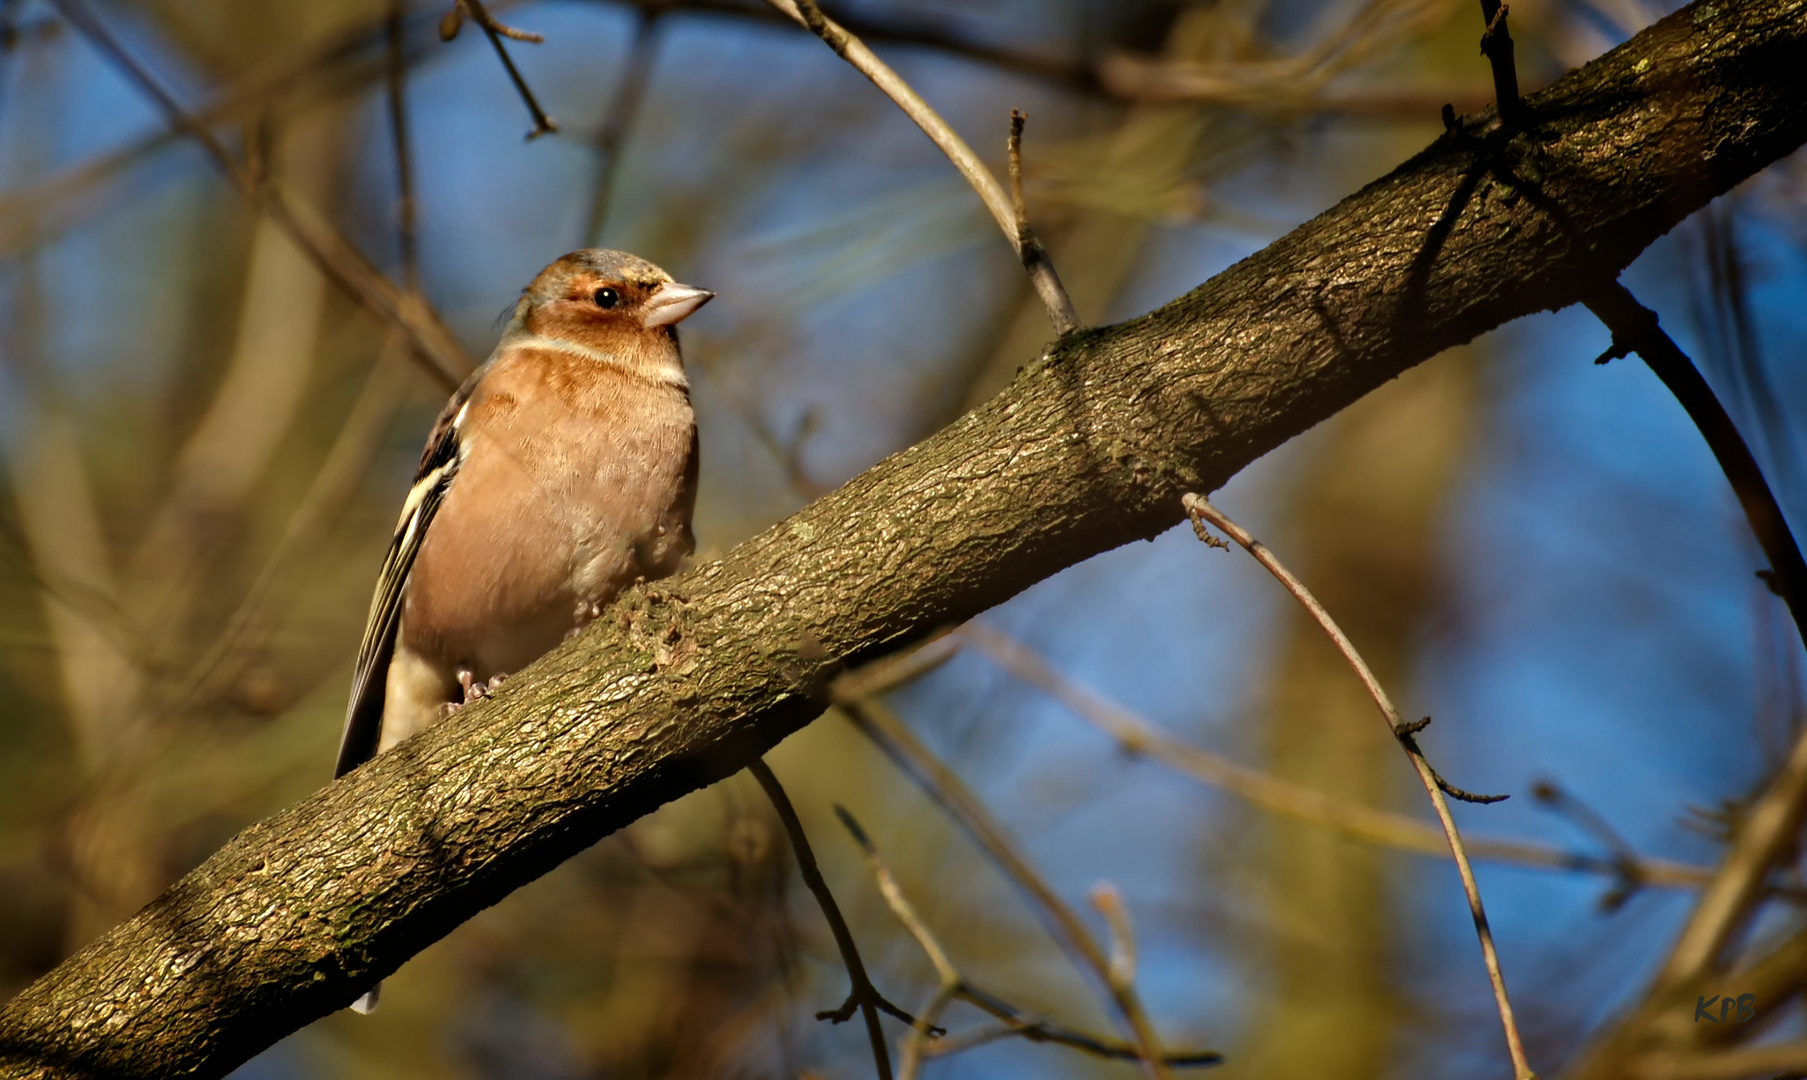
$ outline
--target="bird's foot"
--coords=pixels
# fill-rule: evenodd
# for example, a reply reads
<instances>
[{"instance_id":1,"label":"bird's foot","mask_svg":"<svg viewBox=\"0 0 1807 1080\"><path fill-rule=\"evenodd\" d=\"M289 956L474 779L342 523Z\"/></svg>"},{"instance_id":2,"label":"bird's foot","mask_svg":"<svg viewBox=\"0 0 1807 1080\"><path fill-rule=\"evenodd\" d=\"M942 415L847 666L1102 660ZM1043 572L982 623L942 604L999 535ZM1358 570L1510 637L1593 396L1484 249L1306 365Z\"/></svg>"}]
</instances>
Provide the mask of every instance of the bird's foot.
<instances>
[{"instance_id":1,"label":"bird's foot","mask_svg":"<svg viewBox=\"0 0 1807 1080\"><path fill-rule=\"evenodd\" d=\"M599 616L602 610L602 604L594 601L580 601L575 608L572 628L563 635L562 642L568 642L577 636L593 621Z\"/></svg>"},{"instance_id":2,"label":"bird's foot","mask_svg":"<svg viewBox=\"0 0 1807 1080\"><path fill-rule=\"evenodd\" d=\"M478 680L470 669L459 669L457 677L463 696L461 701L447 702L443 708L443 717L449 717L465 706L490 695L504 683L507 677L506 673L497 673L486 681Z\"/></svg>"}]
</instances>

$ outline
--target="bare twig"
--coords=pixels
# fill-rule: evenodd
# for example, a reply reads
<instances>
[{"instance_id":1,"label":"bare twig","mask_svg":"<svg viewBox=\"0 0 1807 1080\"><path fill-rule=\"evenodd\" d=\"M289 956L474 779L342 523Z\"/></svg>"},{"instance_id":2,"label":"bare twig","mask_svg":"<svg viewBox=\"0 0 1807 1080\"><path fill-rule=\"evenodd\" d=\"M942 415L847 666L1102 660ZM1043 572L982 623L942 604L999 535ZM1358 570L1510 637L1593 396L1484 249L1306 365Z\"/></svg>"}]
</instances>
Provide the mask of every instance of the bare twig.
<instances>
[{"instance_id":1,"label":"bare twig","mask_svg":"<svg viewBox=\"0 0 1807 1080\"><path fill-rule=\"evenodd\" d=\"M1367 689L1396 739L1400 742L1426 790L1443 830L1458 868L1491 983L1517 1080L1534 1079L1517 1029L1493 938L1470 862L1444 796L1448 787L1431 767L1415 743L1414 733L1428 723L1406 724L1371 671L1340 628L1307 588L1263 545L1199 494L1189 493L1182 497L1182 506L1202 534L1206 520L1248 551L1294 596L1332 640Z\"/></svg>"},{"instance_id":2,"label":"bare twig","mask_svg":"<svg viewBox=\"0 0 1807 1080\"><path fill-rule=\"evenodd\" d=\"M1062 947L1105 986L1112 1003L1133 1038L1142 1067L1153 1080L1170 1080L1165 1062L1159 1057L1154 1029L1133 988L1112 986L1109 959L1079 916L1032 867L977 797L882 704L873 698L836 697L846 716L953 818L970 837L1035 905L1045 927Z\"/></svg>"},{"instance_id":3,"label":"bare twig","mask_svg":"<svg viewBox=\"0 0 1807 1080\"><path fill-rule=\"evenodd\" d=\"M957 633L944 629L933 634L912 649L873 662L843 673L837 677L830 688L836 701L857 701L874 696L913 680L951 660L958 652L963 643Z\"/></svg>"},{"instance_id":4,"label":"bare twig","mask_svg":"<svg viewBox=\"0 0 1807 1080\"><path fill-rule=\"evenodd\" d=\"M1051 258L1034 233L1029 223L1023 191L1021 152L1021 139L1027 114L1012 108L1010 129L1007 141L1007 158L1015 228L1013 244L1033 284L1049 312L1058 334L1064 335L1080 326L1076 311L1052 264Z\"/></svg>"},{"instance_id":5,"label":"bare twig","mask_svg":"<svg viewBox=\"0 0 1807 1080\"><path fill-rule=\"evenodd\" d=\"M843 806L835 805L837 816L859 846L883 897L890 909L923 950L936 970L939 980L938 988L917 1019L900 1053L898 1080L913 1080L919 1070L925 1042L931 1035L942 1012L963 987L963 978L907 900L868 836L853 816Z\"/></svg>"},{"instance_id":6,"label":"bare twig","mask_svg":"<svg viewBox=\"0 0 1807 1080\"><path fill-rule=\"evenodd\" d=\"M479 0L455 0L454 6L439 22L439 32L442 40L449 41L457 36L466 17L472 18L482 28L499 36L531 44L540 44L544 42L543 35L514 28L496 19Z\"/></svg>"},{"instance_id":7,"label":"bare twig","mask_svg":"<svg viewBox=\"0 0 1807 1080\"><path fill-rule=\"evenodd\" d=\"M542 35L519 30L502 23L491 15L481 0L455 0L455 5L440 23L440 33L443 40L449 41L457 35L465 16L476 22L485 33L516 90L534 121L534 128L526 136L528 141L559 130L557 124L547 115L516 66L503 43L504 38L535 44L543 43Z\"/></svg>"},{"instance_id":8,"label":"bare twig","mask_svg":"<svg viewBox=\"0 0 1807 1080\"><path fill-rule=\"evenodd\" d=\"M263 182L204 125L195 121L127 51L81 0L50 0L60 13L156 104L173 127L198 141L239 191L291 237L300 248L343 290L407 334L413 356L448 390L456 387L473 366L454 338L422 299L408 295L387 279L327 221L284 193L278 185Z\"/></svg>"},{"instance_id":9,"label":"bare twig","mask_svg":"<svg viewBox=\"0 0 1807 1080\"><path fill-rule=\"evenodd\" d=\"M1020 1011L998 997L976 987L962 975L909 902L864 829L845 808L837 805L836 813L862 850L868 866L889 908L923 950L938 973L939 985L900 1054L899 1080L912 1080L925 1056L939 1057L1001 1038L1016 1036L1032 1041L1064 1045L1105 1059L1141 1060L1135 1046L1099 1038L1059 1026L1027 1019ZM1000 1025L928 1045L931 1023L956 999L965 1000L1004 1022ZM1220 1063L1222 1055L1209 1051L1182 1051L1165 1054L1165 1063L1171 1066L1200 1066Z\"/></svg>"},{"instance_id":10,"label":"bare twig","mask_svg":"<svg viewBox=\"0 0 1807 1080\"><path fill-rule=\"evenodd\" d=\"M814 0L767 0L774 7L816 34L823 42L876 85L939 147L977 194L1024 263L1057 331L1063 334L1079 325L1071 302L1045 253L1034 259L1023 250L1018 211L1009 194L964 140L892 69L881 60L859 39L822 13Z\"/></svg>"},{"instance_id":11,"label":"bare twig","mask_svg":"<svg viewBox=\"0 0 1807 1080\"><path fill-rule=\"evenodd\" d=\"M1486 27L1480 43L1481 52L1488 58L1491 67L1499 116L1504 125L1515 128L1523 119L1523 105L1520 96L1515 67L1514 46L1507 23L1510 6L1500 0L1481 0L1481 7Z\"/></svg>"},{"instance_id":12,"label":"bare twig","mask_svg":"<svg viewBox=\"0 0 1807 1080\"><path fill-rule=\"evenodd\" d=\"M817 1020L827 1019L837 1024L849 1020L857 1009L863 1016L880 1080L892 1080L891 1063L878 1012L882 1010L914 1026L917 1020L887 1000L871 983L851 933L831 892L821 874L801 823L786 793L763 759L755 759L747 768L759 783L781 819L796 856L801 876L815 898L829 924L851 981L851 989L846 1001L837 1009L817 1013Z\"/></svg>"},{"instance_id":13,"label":"bare twig","mask_svg":"<svg viewBox=\"0 0 1807 1080\"><path fill-rule=\"evenodd\" d=\"M283 108L297 112L329 95L351 96L362 90L366 81L382 77L390 66L386 61L372 65L368 53L386 38L389 19L386 11L381 18L357 25L316 47L303 50L286 64L259 67L256 72L229 85L188 112L194 123L209 128L268 113L279 99ZM90 211L114 204L89 197L101 187L184 137L187 132L173 127L151 132L122 147L85 159L26 188L0 197L0 220L33 222L30 238L39 243L81 221ZM0 238L0 259L19 252L18 228ZM404 22L404 31L425 20L412 14ZM51 26L64 27L62 19L45 19ZM85 211L71 212L69 206L81 202Z\"/></svg>"},{"instance_id":14,"label":"bare twig","mask_svg":"<svg viewBox=\"0 0 1807 1080\"><path fill-rule=\"evenodd\" d=\"M1004 1038L1019 1037L1031 1042L1064 1046L1101 1059L1136 1062L1142 1060L1135 1045L1118 1040L1102 1038L1027 1016L1008 1004L969 984L961 998L999 1019L1000 1023L948 1036L926 1046L925 1056L931 1058L947 1057ZM1222 1064L1223 1056L1215 1051L1197 1050L1166 1051L1162 1063L1173 1068L1195 1068Z\"/></svg>"},{"instance_id":15,"label":"bare twig","mask_svg":"<svg viewBox=\"0 0 1807 1080\"><path fill-rule=\"evenodd\" d=\"M1322 827L1352 839L1424 855L1451 858L1450 849L1442 830L1410 817L1340 798L1272 775L1180 741L1141 716L1064 676L1036 653L984 623L973 621L943 640L971 643L1009 673L1043 690L1112 739L1127 753L1150 756L1208 785L1230 793L1271 812ZM1464 839L1471 857L1543 868L1598 873L1620 878L1614 890L1626 888L1628 876L1638 884L1676 888L1700 888L1712 880L1711 868L1664 860L1646 859L1615 850L1610 858L1586 854L1514 838L1470 836Z\"/></svg>"},{"instance_id":16,"label":"bare twig","mask_svg":"<svg viewBox=\"0 0 1807 1080\"><path fill-rule=\"evenodd\" d=\"M1732 419L1691 360L1662 328L1655 312L1645 307L1615 278L1585 304L1612 332L1612 347L1595 361L1600 364L1636 351L1683 407L1698 428L1732 486L1749 523L1771 566L1765 581L1787 604L1803 642L1807 644L1807 563L1756 460ZM1513 125L1523 121L1522 103L1519 99L1512 44L1506 25L1508 6L1499 0L1480 0L1487 27L1481 47L1492 66L1501 119Z\"/></svg>"},{"instance_id":17,"label":"bare twig","mask_svg":"<svg viewBox=\"0 0 1807 1080\"><path fill-rule=\"evenodd\" d=\"M1657 315L1643 305L1616 279L1588 301L1587 306L1613 333L1613 347L1596 362L1603 362L1636 351L1676 398L1700 431L1731 485L1758 542L1771 566L1766 581L1788 606L1803 642L1807 644L1807 562L1756 460L1730 416L1692 362L1661 327Z\"/></svg>"}]
</instances>

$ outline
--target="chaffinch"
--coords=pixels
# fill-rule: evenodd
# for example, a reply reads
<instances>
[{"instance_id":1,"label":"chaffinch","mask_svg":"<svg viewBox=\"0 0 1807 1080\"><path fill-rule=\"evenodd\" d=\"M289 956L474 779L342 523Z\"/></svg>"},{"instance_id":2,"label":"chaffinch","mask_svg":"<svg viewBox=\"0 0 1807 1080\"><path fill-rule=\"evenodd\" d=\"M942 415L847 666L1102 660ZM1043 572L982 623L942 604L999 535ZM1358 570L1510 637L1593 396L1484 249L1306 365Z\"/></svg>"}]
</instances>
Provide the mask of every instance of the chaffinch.
<instances>
[{"instance_id":1,"label":"chaffinch","mask_svg":"<svg viewBox=\"0 0 1807 1080\"><path fill-rule=\"evenodd\" d=\"M668 576L695 547L690 525L697 474L697 435L675 327L715 294L676 282L660 268L623 252L591 248L566 255L545 268L524 291L495 350L452 396L434 424L379 575L358 655L335 777L440 719L572 635L636 580ZM358 1005L375 1007L375 988Z\"/></svg>"}]
</instances>

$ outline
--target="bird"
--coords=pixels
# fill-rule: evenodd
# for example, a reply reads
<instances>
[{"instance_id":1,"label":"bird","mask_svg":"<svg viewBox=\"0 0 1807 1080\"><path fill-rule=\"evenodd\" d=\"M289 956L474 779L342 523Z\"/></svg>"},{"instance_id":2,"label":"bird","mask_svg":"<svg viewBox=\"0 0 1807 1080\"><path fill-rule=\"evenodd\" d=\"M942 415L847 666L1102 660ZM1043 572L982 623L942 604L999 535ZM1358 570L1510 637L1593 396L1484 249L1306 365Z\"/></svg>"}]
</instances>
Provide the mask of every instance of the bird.
<instances>
[{"instance_id":1,"label":"bird","mask_svg":"<svg viewBox=\"0 0 1807 1080\"><path fill-rule=\"evenodd\" d=\"M494 351L455 391L434 422L378 577L356 659L335 779L451 714L589 624L628 586L672 574L696 546L691 526L698 473L698 436L675 326L716 295L678 282L658 266L625 252L593 248L567 253L543 269L523 291ZM352 1006L361 1013L375 1008L380 982Z\"/></svg>"}]
</instances>

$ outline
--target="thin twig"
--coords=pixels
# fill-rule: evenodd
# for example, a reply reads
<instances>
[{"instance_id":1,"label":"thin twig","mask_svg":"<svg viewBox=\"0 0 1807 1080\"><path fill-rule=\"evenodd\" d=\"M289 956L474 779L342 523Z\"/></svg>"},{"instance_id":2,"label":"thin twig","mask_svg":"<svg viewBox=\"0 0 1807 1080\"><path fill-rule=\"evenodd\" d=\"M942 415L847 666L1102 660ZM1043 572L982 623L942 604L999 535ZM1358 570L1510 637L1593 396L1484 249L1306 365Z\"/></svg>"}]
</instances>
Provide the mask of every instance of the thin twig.
<instances>
[{"instance_id":1,"label":"thin twig","mask_svg":"<svg viewBox=\"0 0 1807 1080\"><path fill-rule=\"evenodd\" d=\"M1403 814L1377 809L1289 781L1180 741L1140 715L1063 675L1034 651L984 623L974 621L944 639L954 644L971 643L1008 673L1044 691L1113 740L1127 753L1149 756L1208 785L1241 798L1270 812L1322 827L1349 838L1422 855L1451 858L1448 842L1440 829ZM1464 839L1471 857L1540 868L1598 873L1620 878L1615 890L1625 888L1627 875L1639 884L1675 888L1700 888L1713 878L1712 868L1643 857L1615 850L1610 858L1512 838L1468 836Z\"/></svg>"},{"instance_id":2,"label":"thin twig","mask_svg":"<svg viewBox=\"0 0 1807 1080\"><path fill-rule=\"evenodd\" d=\"M894 877L879 856L875 846L854 817L843 806L835 805L836 815L861 849L866 862L889 908L922 949L936 970L939 980L937 989L922 1010L900 1052L898 1080L915 1080L923 1059L925 1043L932 1034L941 1031L935 1026L941 1014L960 992L964 979L904 896Z\"/></svg>"},{"instance_id":3,"label":"thin twig","mask_svg":"<svg viewBox=\"0 0 1807 1080\"><path fill-rule=\"evenodd\" d=\"M440 24L441 39L448 40L456 36L463 16L468 16L484 31L517 92L533 119L534 127L526 136L528 142L545 135L558 132L558 126L543 109L509 54L503 42L504 38L535 44L543 43L542 35L519 30L501 23L490 14L481 0L456 0L455 6Z\"/></svg>"},{"instance_id":4,"label":"thin twig","mask_svg":"<svg viewBox=\"0 0 1807 1080\"><path fill-rule=\"evenodd\" d=\"M1029 223L1023 189L1021 151L1021 139L1027 115L1013 107L1007 146L1008 168L1015 228L1013 244L1025 269L1049 313L1058 334L1063 335L1079 327L1080 323L1070 297L1061 284L1048 253L1037 238Z\"/></svg>"},{"instance_id":5,"label":"thin twig","mask_svg":"<svg viewBox=\"0 0 1807 1080\"><path fill-rule=\"evenodd\" d=\"M261 182L207 127L195 121L125 49L81 0L50 0L54 7L159 107L173 128L197 140L240 192L281 228L340 288L407 334L411 354L447 390L457 387L473 366L468 357L425 301L396 287L322 217L287 196L277 184Z\"/></svg>"},{"instance_id":6,"label":"thin twig","mask_svg":"<svg viewBox=\"0 0 1807 1080\"><path fill-rule=\"evenodd\" d=\"M1498 114L1503 124L1509 127L1517 127L1523 119L1523 106L1519 91L1514 58L1514 44L1510 36L1507 21L1510 6L1500 0L1481 0L1481 7L1486 26L1480 45L1481 51L1489 60L1493 77Z\"/></svg>"},{"instance_id":7,"label":"thin twig","mask_svg":"<svg viewBox=\"0 0 1807 1080\"><path fill-rule=\"evenodd\" d=\"M1444 796L1446 787L1416 744L1413 733L1423 725L1408 725L1401 717L1371 671L1344 633L1309 590L1264 546L1201 495L1189 493L1182 497L1182 506L1201 533L1207 520L1250 553L1294 596L1332 640L1370 694L1394 736L1402 746L1430 797L1458 868L1497 1005L1517 1080L1534 1080L1513 1015L1497 951L1468 856Z\"/></svg>"},{"instance_id":8,"label":"thin twig","mask_svg":"<svg viewBox=\"0 0 1807 1080\"><path fill-rule=\"evenodd\" d=\"M1645 307L1616 279L1587 302L1587 306L1613 333L1613 347L1596 362L1602 363L1635 350L1677 399L1701 433L1726 476L1769 563L1768 585L1786 602L1803 642L1807 644L1807 562L1752 452L1726 410L1693 363L1661 327L1656 313Z\"/></svg>"},{"instance_id":9,"label":"thin twig","mask_svg":"<svg viewBox=\"0 0 1807 1080\"><path fill-rule=\"evenodd\" d=\"M882 1010L914 1026L916 1019L887 1000L871 983L851 933L830 890L821 874L801 823L784 789L763 759L755 759L747 768L759 783L781 819L796 856L801 876L815 898L829 924L851 981L850 993L840 1008L817 1013L817 1020L827 1019L837 1024L846 1021L857 1009L863 1016L880 1080L892 1080L891 1063L878 1012Z\"/></svg>"},{"instance_id":10,"label":"thin twig","mask_svg":"<svg viewBox=\"0 0 1807 1080\"><path fill-rule=\"evenodd\" d=\"M495 19L480 0L455 0L454 6L440 21L439 30L442 40L449 41L456 37L465 18L469 17L485 30L497 35L526 43L539 44L544 42L543 35L514 28Z\"/></svg>"},{"instance_id":11,"label":"thin twig","mask_svg":"<svg viewBox=\"0 0 1807 1080\"><path fill-rule=\"evenodd\" d=\"M821 419L819 410L814 406L807 406L799 416L789 435L776 431L756 405L736 390L718 384L718 392L728 399L735 412L756 440L769 452L781 471L791 492L803 503L808 503L832 490L832 485L825 485L811 476L804 458L805 447L811 437L819 430Z\"/></svg>"},{"instance_id":12,"label":"thin twig","mask_svg":"<svg viewBox=\"0 0 1807 1080\"><path fill-rule=\"evenodd\" d=\"M1025 1017L1022 1012L1002 999L973 985L957 968L910 903L862 826L844 807L836 805L835 812L860 847L881 894L894 915L917 942L937 971L939 985L900 1054L899 1080L913 1080L924 1057L939 1057L1004 1037L1021 1037L1031 1041L1063 1045L1101 1058L1119 1060L1141 1060L1137 1049L1129 1044L1104 1039ZM967 1001L1004 1022L999 1027L982 1029L974 1036L945 1039L929 1045L930 1024L956 999ZM1221 1063L1221 1056L1215 1052L1192 1050L1166 1053L1166 1065L1192 1067Z\"/></svg>"},{"instance_id":13,"label":"thin twig","mask_svg":"<svg viewBox=\"0 0 1807 1080\"><path fill-rule=\"evenodd\" d=\"M1104 1060L1139 1062L1142 1057L1135 1046L1120 1040L1106 1039L1030 1017L969 984L961 998L1001 1020L999 1024L945 1037L927 1046L926 1056L933 1058L947 1057L1002 1038L1019 1037L1031 1042L1064 1046ZM1216 1051L1196 1050L1165 1051L1162 1063L1170 1068L1197 1068L1223 1064L1223 1056Z\"/></svg>"},{"instance_id":14,"label":"thin twig","mask_svg":"<svg viewBox=\"0 0 1807 1080\"><path fill-rule=\"evenodd\" d=\"M1732 486L1751 527L1771 566L1765 581L1787 604L1803 642L1807 645L1807 563L1753 454L1726 410L1688 356L1661 327L1657 314L1642 305L1616 277L1585 304L1613 332L1612 346L1595 361L1602 364L1636 351L1665 385L1695 423ZM1502 120L1515 124L1523 120L1514 64L1512 43L1506 27L1508 8L1501 0L1482 0L1482 10L1488 26L1481 45L1492 66Z\"/></svg>"},{"instance_id":15,"label":"thin twig","mask_svg":"<svg viewBox=\"0 0 1807 1080\"><path fill-rule=\"evenodd\" d=\"M286 65L262 67L256 73L235 81L189 112L195 124L210 128L266 114L277 97L285 109L296 114L330 94L340 101L362 92L367 81L383 77L387 62L372 64L368 54L387 38L388 12L379 18L327 39L322 45L302 51ZM182 139L186 132L168 127L150 132L123 147L90 157L43 179L31 186L0 198L0 219L34 222L35 240L40 243L78 223L90 210L74 215L61 210ZM0 241L0 258L9 258L19 251L10 236ZM405 32L425 18L411 14L405 21ZM91 199L87 202L95 208L114 204ZM46 24L64 27L64 20L47 18Z\"/></svg>"},{"instance_id":16,"label":"thin twig","mask_svg":"<svg viewBox=\"0 0 1807 1080\"><path fill-rule=\"evenodd\" d=\"M939 147L977 194L1024 263L1057 331L1063 334L1079 325L1073 306L1045 252L1033 259L1023 251L1017 208L1005 188L966 143L922 97L854 35L822 13L814 0L767 0L770 4L808 29L881 90Z\"/></svg>"},{"instance_id":17,"label":"thin twig","mask_svg":"<svg viewBox=\"0 0 1807 1080\"><path fill-rule=\"evenodd\" d=\"M1138 1060L1152 1080L1171 1080L1165 1062L1159 1057L1154 1029L1132 986L1121 990L1111 985L1109 959L1076 912L1042 879L974 793L875 698L836 698L844 714L959 824L965 832L1034 904L1044 926L1066 951L1105 986L1111 1002L1136 1044Z\"/></svg>"}]
</instances>

